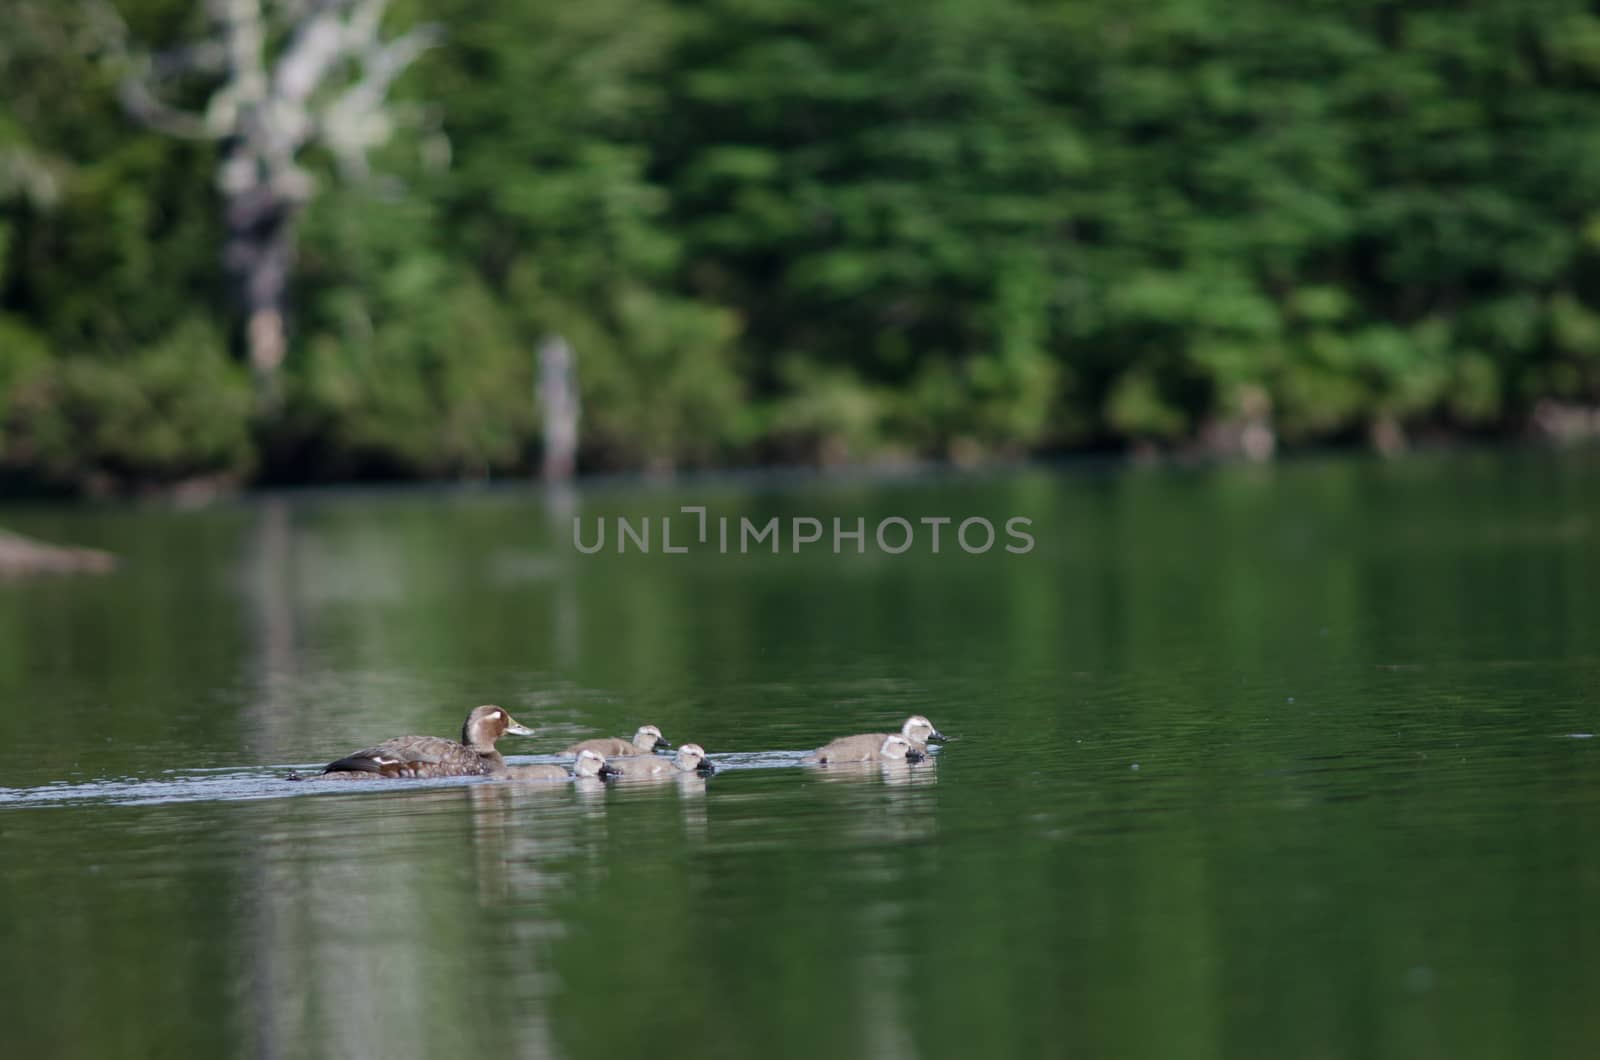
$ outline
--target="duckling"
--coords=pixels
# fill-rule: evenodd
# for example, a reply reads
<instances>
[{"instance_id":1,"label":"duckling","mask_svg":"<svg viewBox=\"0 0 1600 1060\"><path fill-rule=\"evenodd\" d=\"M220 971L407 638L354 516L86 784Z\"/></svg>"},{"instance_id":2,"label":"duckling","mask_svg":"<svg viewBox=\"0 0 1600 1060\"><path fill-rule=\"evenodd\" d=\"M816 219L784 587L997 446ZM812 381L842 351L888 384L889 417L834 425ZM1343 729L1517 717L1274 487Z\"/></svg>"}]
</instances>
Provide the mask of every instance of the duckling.
<instances>
[{"instance_id":1,"label":"duckling","mask_svg":"<svg viewBox=\"0 0 1600 1060\"><path fill-rule=\"evenodd\" d=\"M802 759L804 764L850 763L881 760L888 762L919 762L926 756L901 734L889 734L882 737L874 746L866 742L878 738L866 735L839 739L828 744ZM870 754L861 753L863 746L870 747Z\"/></svg>"},{"instance_id":2,"label":"duckling","mask_svg":"<svg viewBox=\"0 0 1600 1060\"><path fill-rule=\"evenodd\" d=\"M646 777L679 773L699 773L709 775L715 771L715 767L706 757L703 748L693 743L680 745L675 756L670 758L655 755L624 757L607 763L614 771L613 775L622 778Z\"/></svg>"},{"instance_id":3,"label":"duckling","mask_svg":"<svg viewBox=\"0 0 1600 1060\"><path fill-rule=\"evenodd\" d=\"M563 750L562 754L576 755L584 750L590 750L609 758L652 754L657 749L671 750L674 746L664 738L659 728L653 725L644 725L637 730L630 742L619 738L599 738L582 741Z\"/></svg>"},{"instance_id":4,"label":"duckling","mask_svg":"<svg viewBox=\"0 0 1600 1060\"><path fill-rule=\"evenodd\" d=\"M436 737L412 735L390 739L332 762L315 779L429 778L504 774L506 768L503 758L495 748L496 741L505 734L534 736L534 730L515 721L502 707L484 704L472 710L463 724L461 742Z\"/></svg>"},{"instance_id":5,"label":"duckling","mask_svg":"<svg viewBox=\"0 0 1600 1060\"><path fill-rule=\"evenodd\" d=\"M871 733L838 738L818 749L813 756L815 761L871 760L879 757L884 741L889 734L881 733ZM914 714L904 722L899 734L918 751L925 753L928 742L944 742L946 737L936 729L926 717Z\"/></svg>"},{"instance_id":6,"label":"duckling","mask_svg":"<svg viewBox=\"0 0 1600 1060\"><path fill-rule=\"evenodd\" d=\"M616 774L616 770L607 763L604 756L592 750L584 749L579 751L571 771L564 766L549 764L537 764L506 767L503 776L511 780L535 780L564 781L576 778L608 777Z\"/></svg>"}]
</instances>

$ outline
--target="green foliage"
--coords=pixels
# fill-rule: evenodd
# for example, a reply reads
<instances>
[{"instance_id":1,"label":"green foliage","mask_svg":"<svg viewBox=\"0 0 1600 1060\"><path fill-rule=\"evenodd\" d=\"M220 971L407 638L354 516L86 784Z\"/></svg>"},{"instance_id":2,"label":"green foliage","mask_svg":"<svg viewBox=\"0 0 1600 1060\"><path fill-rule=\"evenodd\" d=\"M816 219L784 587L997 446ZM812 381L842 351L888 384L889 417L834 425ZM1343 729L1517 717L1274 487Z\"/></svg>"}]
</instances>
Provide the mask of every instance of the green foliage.
<instances>
[{"instance_id":1,"label":"green foliage","mask_svg":"<svg viewBox=\"0 0 1600 1060\"><path fill-rule=\"evenodd\" d=\"M16 319L0 314L0 423L7 418L9 406L17 392L19 384L27 380L49 361L48 347L41 339ZM0 432L0 462L5 460L4 435Z\"/></svg>"},{"instance_id":2,"label":"green foliage","mask_svg":"<svg viewBox=\"0 0 1600 1060\"><path fill-rule=\"evenodd\" d=\"M228 356L225 344L207 323L190 320L165 339L122 360L72 355L38 363L12 384L6 410L3 455L6 466L35 474L54 484L100 492L140 483L177 483L203 476L238 477L249 471L252 459L250 416L253 401L247 376Z\"/></svg>"},{"instance_id":3,"label":"green foliage","mask_svg":"<svg viewBox=\"0 0 1600 1060\"><path fill-rule=\"evenodd\" d=\"M846 366L821 366L808 359L796 357L789 360L779 371L784 395L774 403L770 420L770 434L784 456L797 459L818 459L829 463L856 458L884 446L886 422L893 395L886 388L869 386Z\"/></svg>"},{"instance_id":4,"label":"green foliage","mask_svg":"<svg viewBox=\"0 0 1600 1060\"><path fill-rule=\"evenodd\" d=\"M934 0L600 0L578 5L444 2L396 6L396 24L422 16L442 23L446 41L395 86L402 110L428 119L387 148L373 182L342 187L328 168L303 218L283 413L258 425L263 465L275 476L520 474L538 460L535 353L546 335L563 334L578 351L585 467L674 466L753 460L1024 453L1081 444L1193 445L1215 421L1264 416L1287 443L1363 437L1371 426L1516 431L1539 401L1600 402L1600 20L1577 0L1415 7L1370 0L1303 8L1256 0ZM45 384L118 401L111 383L203 319L214 336L239 333L219 275L213 148L144 133L123 115L88 22L72 5L16 0L15 28L0 48L0 415ZM205 28L193 0L130 0L120 6L136 32L163 46ZM88 435L59 438L38 473L80 477L113 457ZM151 441L126 437L122 475L185 464ZM240 467L212 443L186 465ZM8 462L36 453L8 431Z\"/></svg>"},{"instance_id":5,"label":"green foliage","mask_svg":"<svg viewBox=\"0 0 1600 1060\"><path fill-rule=\"evenodd\" d=\"M316 472L325 476L388 474L476 476L525 468L534 425L531 353L515 339L498 305L473 278L443 274L418 261L395 277L395 290L371 306L353 294L329 300L344 326L339 332L321 331L307 339L305 359L295 365L289 398L289 422L283 429L301 449L334 456ZM433 303L429 312L393 312L406 293Z\"/></svg>"}]
</instances>

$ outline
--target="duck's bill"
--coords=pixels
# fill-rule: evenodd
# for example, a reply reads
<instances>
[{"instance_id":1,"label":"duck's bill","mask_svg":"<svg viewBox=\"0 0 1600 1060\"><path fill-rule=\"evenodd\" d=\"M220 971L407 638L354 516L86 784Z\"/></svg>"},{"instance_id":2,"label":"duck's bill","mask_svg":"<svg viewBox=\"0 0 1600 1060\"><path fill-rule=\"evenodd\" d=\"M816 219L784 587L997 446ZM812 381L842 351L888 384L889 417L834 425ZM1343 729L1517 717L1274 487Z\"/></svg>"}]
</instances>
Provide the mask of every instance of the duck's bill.
<instances>
[{"instance_id":1,"label":"duck's bill","mask_svg":"<svg viewBox=\"0 0 1600 1060\"><path fill-rule=\"evenodd\" d=\"M905 757L907 762L914 763L922 761L926 756L921 752L914 750L908 750Z\"/></svg>"},{"instance_id":2,"label":"duck's bill","mask_svg":"<svg viewBox=\"0 0 1600 1060\"><path fill-rule=\"evenodd\" d=\"M531 736L536 735L536 731L529 727L513 720L508 720L508 724L505 733L526 736Z\"/></svg>"},{"instance_id":3,"label":"duck's bill","mask_svg":"<svg viewBox=\"0 0 1600 1060\"><path fill-rule=\"evenodd\" d=\"M696 772L698 772L708 776L715 773L716 769L714 764L707 760L702 760L696 768Z\"/></svg>"},{"instance_id":4,"label":"duck's bill","mask_svg":"<svg viewBox=\"0 0 1600 1060\"><path fill-rule=\"evenodd\" d=\"M610 778L622 776L622 771L608 764L601 766L598 771L598 775L603 778Z\"/></svg>"},{"instance_id":5,"label":"duck's bill","mask_svg":"<svg viewBox=\"0 0 1600 1060\"><path fill-rule=\"evenodd\" d=\"M940 732L934 730L928 737L928 742L937 743L942 743L947 742L947 737Z\"/></svg>"},{"instance_id":6,"label":"duck's bill","mask_svg":"<svg viewBox=\"0 0 1600 1060\"><path fill-rule=\"evenodd\" d=\"M674 745L669 741L663 738L657 740L656 744L653 746L658 750L670 750L674 749Z\"/></svg>"}]
</instances>

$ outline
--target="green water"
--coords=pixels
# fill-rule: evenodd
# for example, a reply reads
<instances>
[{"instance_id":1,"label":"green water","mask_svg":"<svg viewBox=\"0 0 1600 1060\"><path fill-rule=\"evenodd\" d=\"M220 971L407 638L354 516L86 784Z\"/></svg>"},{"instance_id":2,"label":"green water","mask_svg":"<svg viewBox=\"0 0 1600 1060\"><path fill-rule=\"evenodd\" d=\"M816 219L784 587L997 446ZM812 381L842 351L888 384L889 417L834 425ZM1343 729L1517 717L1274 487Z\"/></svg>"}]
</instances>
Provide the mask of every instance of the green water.
<instances>
[{"instance_id":1,"label":"green water","mask_svg":"<svg viewBox=\"0 0 1600 1060\"><path fill-rule=\"evenodd\" d=\"M126 562L113 577L0 583L0 996L10 1057L694 1056L699 1057L1591 1057L1600 1035L1600 740L1600 470L1596 454L1467 454L1393 462L1317 460L1264 468L1030 471L983 477L837 481L790 479L593 487L555 505L533 490L273 496L183 513L154 507L0 510L11 529L117 550ZM510 754L544 755L582 734L626 734L643 721L704 745L723 768L708 783L586 789L473 782L312 790L277 778L393 734L454 732L470 705L502 703L542 734L503 745ZM577 553L570 521L670 516L687 503L721 516L867 519L868 551L734 554ZM953 739L914 773L828 774L786 756L844 733L888 728L923 712ZM1032 518L1033 551L880 553L869 536L881 518Z\"/></svg>"}]
</instances>

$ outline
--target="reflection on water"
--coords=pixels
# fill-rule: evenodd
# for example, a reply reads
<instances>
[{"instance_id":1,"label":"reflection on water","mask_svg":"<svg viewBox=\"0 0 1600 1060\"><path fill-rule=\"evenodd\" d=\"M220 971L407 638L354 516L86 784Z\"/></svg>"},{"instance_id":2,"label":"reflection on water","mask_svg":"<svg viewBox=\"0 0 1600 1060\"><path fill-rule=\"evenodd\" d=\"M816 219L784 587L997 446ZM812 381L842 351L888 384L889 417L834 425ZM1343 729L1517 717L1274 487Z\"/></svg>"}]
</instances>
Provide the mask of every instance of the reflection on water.
<instances>
[{"instance_id":1,"label":"reflection on water","mask_svg":"<svg viewBox=\"0 0 1600 1060\"><path fill-rule=\"evenodd\" d=\"M1600 511L1595 456L1473 455L1398 463L1320 462L1206 471L1024 473L976 479L579 489L558 503L523 491L278 496L192 513L120 508L15 510L4 521L17 530L118 550L127 562L109 579L8 584L0 609L0 996L7 999L8 1054L46 1056L613 1056L622 1051L961 1058L992 1055L1588 1057L1595 1036L1589 911L1600 897L1600 767L1595 692L1600 686ZM348 785L294 785L282 776L400 732L452 734L477 702L500 702L541 732L512 761L548 761L576 738L628 734L645 720L704 746L719 771L640 782L515 783L482 778ZM686 503L764 519L1029 514L1040 544L1030 556L572 555L570 516L660 518ZM802 766L803 755L836 735L892 726L917 712L955 738L924 763Z\"/></svg>"},{"instance_id":2,"label":"reflection on water","mask_svg":"<svg viewBox=\"0 0 1600 1060\"><path fill-rule=\"evenodd\" d=\"M901 760L861 761L845 761L808 765L808 769L821 779L827 781L859 781L869 779L881 780L883 784L893 786L917 783L933 783L936 778L936 757L930 757L916 764Z\"/></svg>"},{"instance_id":3,"label":"reflection on water","mask_svg":"<svg viewBox=\"0 0 1600 1060\"><path fill-rule=\"evenodd\" d=\"M485 777L455 777L395 780L364 776L335 782L315 783L319 766L304 764L269 767L265 770L167 770L162 777L151 779L126 778L80 783L51 783L32 788L0 788L0 809L9 806L71 805L77 803L99 803L127 805L267 799L307 795L347 794L398 795L439 788L478 787L521 791L578 792L592 795L606 791L607 781L594 777L570 777L564 780L526 780ZM697 772L667 772L610 780L612 787L673 786L687 796L704 795L709 777ZM731 769L782 768L793 765L793 755L786 752L741 754ZM563 761L558 756L507 756L511 764ZM860 775L879 775L875 768ZM888 783L889 769L882 772Z\"/></svg>"}]
</instances>

